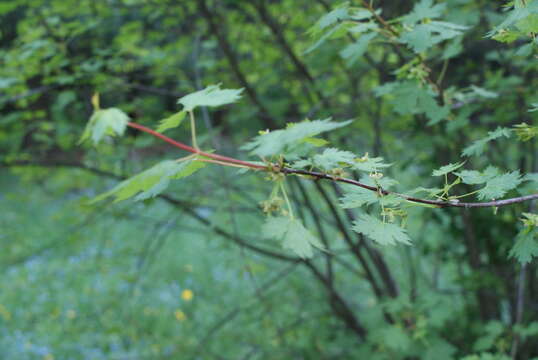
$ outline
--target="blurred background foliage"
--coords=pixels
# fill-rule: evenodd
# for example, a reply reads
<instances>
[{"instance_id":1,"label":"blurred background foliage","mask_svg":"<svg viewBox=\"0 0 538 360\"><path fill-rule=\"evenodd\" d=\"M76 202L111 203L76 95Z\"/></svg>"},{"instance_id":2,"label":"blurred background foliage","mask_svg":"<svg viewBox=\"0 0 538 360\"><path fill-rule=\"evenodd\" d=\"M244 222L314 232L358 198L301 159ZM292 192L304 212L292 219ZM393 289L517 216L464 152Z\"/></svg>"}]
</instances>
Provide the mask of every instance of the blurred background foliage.
<instances>
[{"instance_id":1,"label":"blurred background foliage","mask_svg":"<svg viewBox=\"0 0 538 360\"><path fill-rule=\"evenodd\" d=\"M530 359L538 356L538 286L535 262L523 267L507 255L521 226L520 213L533 210L525 203L497 210L411 209L406 224L413 246L379 247L350 230L355 213L336 208L340 189L330 184L291 179L292 201L305 225L330 245L330 255L318 253L312 261L298 261L259 235L263 217L258 205L270 193L271 184L255 174L239 176L236 170L215 168L172 185L165 196L140 203L86 205L84 201L162 159L185 155L151 137L129 130L127 136L94 149L76 144L92 111L91 94L100 92L102 107L120 107L136 122L155 128L158 120L178 111L177 98L211 84L221 83L227 88L246 88L240 103L214 110L202 109L199 143L223 154L244 157L237 149L260 130L278 128L306 118L356 119L351 126L330 136L331 144L357 153L381 156L394 164L388 174L399 182L398 189L439 186L430 176L432 169L458 160L463 148L500 126L510 127L521 122L532 124L535 116L527 111L537 101L536 56L529 39L513 38L508 44L484 36L507 18L507 9L496 1L444 0L442 20L467 27L461 36L434 45L418 55L404 45L379 39L352 60L342 51L356 40L351 32L338 31L312 51L308 51L323 35L313 27L322 16L342 5L340 1L318 0L102 0L13 0L0 2L0 270L0 357L7 359L392 359ZM412 71L424 71L440 86L440 101L450 108L450 114L434 121L423 114L399 109L411 106L405 90L379 97L380 86ZM481 169L492 164L506 171L537 172L536 143L501 139L488 145L484 154L467 159L466 167ZM374 1L384 19L398 19L412 11L416 2ZM173 129L168 135L188 143L189 132ZM532 191L532 184L517 191Z\"/></svg>"}]
</instances>

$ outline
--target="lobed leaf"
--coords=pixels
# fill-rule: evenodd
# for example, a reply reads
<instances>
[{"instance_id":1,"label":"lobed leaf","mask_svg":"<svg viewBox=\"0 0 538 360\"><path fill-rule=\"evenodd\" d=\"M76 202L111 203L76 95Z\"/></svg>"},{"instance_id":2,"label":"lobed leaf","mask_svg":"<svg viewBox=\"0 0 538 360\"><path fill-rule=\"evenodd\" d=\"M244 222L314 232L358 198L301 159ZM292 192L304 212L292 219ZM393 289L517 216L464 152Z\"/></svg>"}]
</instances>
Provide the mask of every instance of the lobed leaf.
<instances>
[{"instance_id":1,"label":"lobed leaf","mask_svg":"<svg viewBox=\"0 0 538 360\"><path fill-rule=\"evenodd\" d=\"M183 97L178 100L178 103L183 105L186 112L194 110L196 107L203 106L215 107L236 102L241 98L241 93L244 89L220 89L220 84L215 85L211 85L202 90L190 94Z\"/></svg>"},{"instance_id":2,"label":"lobed leaf","mask_svg":"<svg viewBox=\"0 0 538 360\"><path fill-rule=\"evenodd\" d=\"M159 125L156 131L160 133L162 133L167 130L173 128L177 127L181 124L184 119L186 115L186 112L187 111L183 110L168 117L160 121Z\"/></svg>"},{"instance_id":3,"label":"lobed leaf","mask_svg":"<svg viewBox=\"0 0 538 360\"><path fill-rule=\"evenodd\" d=\"M352 65L365 53L368 48L369 43L377 36L377 33L374 32L362 35L357 41L345 47L340 53L341 57L346 60L348 66Z\"/></svg>"},{"instance_id":4,"label":"lobed leaf","mask_svg":"<svg viewBox=\"0 0 538 360\"><path fill-rule=\"evenodd\" d=\"M412 12L407 15L402 19L405 24L414 24L424 19L431 19L440 17L442 13L446 8L446 4L441 4L433 5L433 0L421 0L420 2L415 4Z\"/></svg>"},{"instance_id":5,"label":"lobed leaf","mask_svg":"<svg viewBox=\"0 0 538 360\"><path fill-rule=\"evenodd\" d=\"M450 164L443 166L438 169L434 170L432 173L433 176L442 176L454 171L464 165L464 161L460 163Z\"/></svg>"},{"instance_id":6,"label":"lobed leaf","mask_svg":"<svg viewBox=\"0 0 538 360\"><path fill-rule=\"evenodd\" d=\"M262 233L265 238L274 239L282 242L282 246L286 249L289 249L302 258L311 258L313 255L313 246L323 250L322 244L297 220L286 217L268 217L262 228Z\"/></svg>"},{"instance_id":7,"label":"lobed leaf","mask_svg":"<svg viewBox=\"0 0 538 360\"><path fill-rule=\"evenodd\" d=\"M449 107L445 106L440 106L435 99L435 94L430 88L424 88L418 81L404 81L398 82L385 83L374 90L376 96L381 96L390 95L388 100L395 112L403 115L410 114L419 114L424 113L430 120L429 125L434 124L444 119L449 115L450 111Z\"/></svg>"},{"instance_id":8,"label":"lobed leaf","mask_svg":"<svg viewBox=\"0 0 538 360\"><path fill-rule=\"evenodd\" d=\"M286 150L290 150L304 139L313 137L321 133L339 128L350 124L351 120L338 123L330 121L330 118L322 120L306 121L289 124L286 129L271 131L256 137L248 143L240 148L251 152L251 154L262 157L266 157L279 154L286 154Z\"/></svg>"},{"instance_id":9,"label":"lobed leaf","mask_svg":"<svg viewBox=\"0 0 538 360\"><path fill-rule=\"evenodd\" d=\"M510 137L511 131L509 128L498 127L496 130L488 132L488 136L482 139L478 140L474 142L469 146L464 149L461 156L466 156L468 157L473 155L477 156L483 154L486 144L491 141L501 137L506 137L506 138Z\"/></svg>"},{"instance_id":10,"label":"lobed leaf","mask_svg":"<svg viewBox=\"0 0 538 360\"><path fill-rule=\"evenodd\" d=\"M363 188L357 187L346 186L345 189L344 196L340 198L342 208L348 209L360 207L364 205L368 205L376 203L379 201L379 195L375 191L371 191Z\"/></svg>"},{"instance_id":11,"label":"lobed leaf","mask_svg":"<svg viewBox=\"0 0 538 360\"><path fill-rule=\"evenodd\" d=\"M477 195L480 200L489 199L497 199L503 197L509 190L513 189L519 185L523 180L518 170L498 176L493 177L486 182L486 186L478 191Z\"/></svg>"},{"instance_id":12,"label":"lobed leaf","mask_svg":"<svg viewBox=\"0 0 538 360\"><path fill-rule=\"evenodd\" d=\"M522 264L531 262L532 258L538 256L538 231L536 227L531 228L525 227L517 234L516 241L509 253L509 257L515 258Z\"/></svg>"},{"instance_id":13,"label":"lobed leaf","mask_svg":"<svg viewBox=\"0 0 538 360\"><path fill-rule=\"evenodd\" d=\"M178 163L172 160L165 160L142 172L128 179L123 181L112 189L98 196L90 202L92 204L114 195L114 202L122 201L135 196L134 200L139 201L154 197L163 192L168 187L170 180L183 178L188 176L200 169L206 166L206 163L194 160L186 161Z\"/></svg>"},{"instance_id":14,"label":"lobed leaf","mask_svg":"<svg viewBox=\"0 0 538 360\"><path fill-rule=\"evenodd\" d=\"M342 21L350 19L349 10L349 3L345 2L336 8L327 13L320 18L308 31L309 33L314 34L318 33L323 30Z\"/></svg>"},{"instance_id":15,"label":"lobed leaf","mask_svg":"<svg viewBox=\"0 0 538 360\"><path fill-rule=\"evenodd\" d=\"M410 246L411 241L405 230L396 224L383 222L372 216L365 214L358 217L353 226L352 229L357 232L365 235L376 242L382 245L393 245L397 243L402 243Z\"/></svg>"},{"instance_id":16,"label":"lobed leaf","mask_svg":"<svg viewBox=\"0 0 538 360\"><path fill-rule=\"evenodd\" d=\"M342 151L335 148L329 148L324 150L323 154L318 154L314 156L312 161L313 165L324 170L329 170L340 166L343 164L348 165L354 163L354 159L356 158L355 154L348 151Z\"/></svg>"},{"instance_id":17,"label":"lobed leaf","mask_svg":"<svg viewBox=\"0 0 538 360\"><path fill-rule=\"evenodd\" d=\"M79 144L91 138L95 146L106 136L110 136L123 135L129 119L128 115L121 110L116 108L108 108L94 111L79 141Z\"/></svg>"},{"instance_id":18,"label":"lobed leaf","mask_svg":"<svg viewBox=\"0 0 538 360\"><path fill-rule=\"evenodd\" d=\"M368 157L364 158L360 158L356 159L352 166L356 170L370 172L375 172L388 167L392 165L390 164L384 163L382 157L377 157L371 158Z\"/></svg>"},{"instance_id":19,"label":"lobed leaf","mask_svg":"<svg viewBox=\"0 0 538 360\"><path fill-rule=\"evenodd\" d=\"M445 40L451 39L463 34L463 30L467 30L467 27L451 23L438 21L430 21L432 22L417 25L411 30L402 34L399 39L403 43L408 45L415 53L420 53Z\"/></svg>"}]
</instances>

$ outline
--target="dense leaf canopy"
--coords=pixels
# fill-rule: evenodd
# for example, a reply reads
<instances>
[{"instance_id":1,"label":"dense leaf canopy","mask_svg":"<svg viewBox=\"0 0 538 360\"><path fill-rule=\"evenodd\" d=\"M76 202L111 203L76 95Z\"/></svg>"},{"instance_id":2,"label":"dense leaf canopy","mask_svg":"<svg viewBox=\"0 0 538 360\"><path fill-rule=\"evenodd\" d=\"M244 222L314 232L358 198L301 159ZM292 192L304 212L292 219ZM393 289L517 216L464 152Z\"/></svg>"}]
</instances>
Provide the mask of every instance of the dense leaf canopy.
<instances>
[{"instance_id":1,"label":"dense leaf canopy","mask_svg":"<svg viewBox=\"0 0 538 360\"><path fill-rule=\"evenodd\" d=\"M538 0L518 0L502 3L483 0L346 1L318 0L161 0L12 0L0 2L0 269L0 358L13 359L442 359L493 360L538 358L538 218L536 207L538 185Z\"/></svg>"}]
</instances>

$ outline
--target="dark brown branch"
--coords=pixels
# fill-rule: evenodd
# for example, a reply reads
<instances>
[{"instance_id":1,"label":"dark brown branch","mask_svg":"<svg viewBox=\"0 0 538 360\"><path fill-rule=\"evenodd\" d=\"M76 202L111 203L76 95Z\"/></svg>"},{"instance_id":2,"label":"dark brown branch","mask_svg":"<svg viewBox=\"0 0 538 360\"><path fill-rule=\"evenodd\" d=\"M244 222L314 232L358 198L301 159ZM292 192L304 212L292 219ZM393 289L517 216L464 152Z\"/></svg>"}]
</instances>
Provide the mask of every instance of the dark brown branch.
<instances>
[{"instance_id":1,"label":"dark brown branch","mask_svg":"<svg viewBox=\"0 0 538 360\"><path fill-rule=\"evenodd\" d=\"M361 324L354 314L350 307L334 287L332 282L326 277L310 262L306 261L305 263L314 275L324 286L327 291L330 298L330 303L334 312L345 324L348 328L358 335L361 340L364 340L367 334L366 329Z\"/></svg>"},{"instance_id":2,"label":"dark brown branch","mask_svg":"<svg viewBox=\"0 0 538 360\"><path fill-rule=\"evenodd\" d=\"M240 68L239 62L237 57L224 33L223 20L215 18L217 15L212 13L209 9L205 0L198 0L198 8L207 21L211 32L217 39L220 47L221 48L229 63L232 71L251 100L259 110L265 126L273 129L277 127L277 122L270 114L268 110L258 97L257 93L247 80Z\"/></svg>"},{"instance_id":3,"label":"dark brown branch","mask_svg":"<svg viewBox=\"0 0 538 360\"><path fill-rule=\"evenodd\" d=\"M348 230L340 216L338 211L334 205L332 200L319 182L315 183L319 193L321 194L332 213L335 220L336 220L337 226L341 233L344 238L344 240L349 247L352 253L357 259L361 265L365 272L366 278L370 284L374 293L379 300L383 297L383 293L375 278L371 269L368 263L357 245L354 243L349 235Z\"/></svg>"},{"instance_id":4,"label":"dark brown branch","mask_svg":"<svg viewBox=\"0 0 538 360\"><path fill-rule=\"evenodd\" d=\"M333 281L333 269L332 258L329 254L331 251L331 245L326 234L320 217L318 213L318 209L313 205L308 194L303 185L300 181L297 181L297 185L303 197L306 206L309 210L322 242L324 246L329 252L325 253L327 273L328 280L331 282Z\"/></svg>"},{"instance_id":5,"label":"dark brown branch","mask_svg":"<svg viewBox=\"0 0 538 360\"><path fill-rule=\"evenodd\" d=\"M392 275L389 267L384 260L381 255L377 250L372 248L365 240L364 235L357 233L357 236L359 240L359 244L355 245L358 249L358 246L365 248L368 254L372 260L382 280L386 287L388 293L390 297L396 298L399 294L399 290L393 276ZM353 213L350 209L345 209L345 213L350 222L354 222L356 219ZM332 183L335 192L340 198L342 194L336 183Z\"/></svg>"},{"instance_id":6,"label":"dark brown branch","mask_svg":"<svg viewBox=\"0 0 538 360\"><path fill-rule=\"evenodd\" d=\"M284 52L290 59L294 65L298 73L308 81L311 85L318 98L319 98L326 107L330 107L329 102L320 90L316 87L315 78L310 73L308 69L295 53L285 37L280 25L277 22L271 15L266 5L265 0L258 0L253 2L252 2L262 20L269 28L275 37L277 42Z\"/></svg>"},{"instance_id":7,"label":"dark brown branch","mask_svg":"<svg viewBox=\"0 0 538 360\"><path fill-rule=\"evenodd\" d=\"M408 201L421 204L432 205L439 208L456 207L468 208L485 207L500 207L517 203L538 199L538 193L514 198L484 202L460 202L452 201L430 200L418 198L395 192L390 191L367 185L355 180L331 175L325 173L287 168L282 168L280 171L285 174L292 174L309 176L319 179L325 179L350 184L372 191L379 192L384 195L394 194Z\"/></svg>"}]
</instances>

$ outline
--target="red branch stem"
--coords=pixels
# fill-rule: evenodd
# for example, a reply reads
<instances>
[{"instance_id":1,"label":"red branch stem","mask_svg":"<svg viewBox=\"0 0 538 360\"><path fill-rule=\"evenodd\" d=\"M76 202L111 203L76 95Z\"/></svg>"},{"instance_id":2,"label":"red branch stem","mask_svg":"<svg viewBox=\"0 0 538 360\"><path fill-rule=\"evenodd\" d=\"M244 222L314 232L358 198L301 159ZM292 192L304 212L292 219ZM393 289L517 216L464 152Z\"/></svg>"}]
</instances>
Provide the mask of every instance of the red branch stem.
<instances>
[{"instance_id":1,"label":"red branch stem","mask_svg":"<svg viewBox=\"0 0 538 360\"><path fill-rule=\"evenodd\" d=\"M500 200L485 202L466 202L452 201L432 200L417 198L367 185L355 180L331 175L325 173L287 168L280 168L276 165L270 166L261 165L217 154L208 153L174 140L149 128L133 122L129 122L128 126L150 134L170 144L183 150L209 158L223 162L240 165L254 169L268 171L278 171L284 174L292 174L308 176L318 179L325 179L350 184L356 186L385 195L393 194L411 202L434 206L442 208L451 207L462 207L466 208L487 207L499 207L532 200L538 199L538 193L524 196Z\"/></svg>"}]
</instances>

